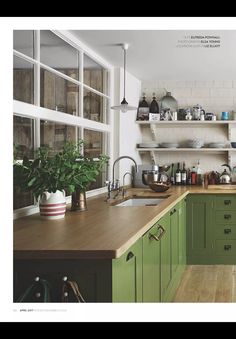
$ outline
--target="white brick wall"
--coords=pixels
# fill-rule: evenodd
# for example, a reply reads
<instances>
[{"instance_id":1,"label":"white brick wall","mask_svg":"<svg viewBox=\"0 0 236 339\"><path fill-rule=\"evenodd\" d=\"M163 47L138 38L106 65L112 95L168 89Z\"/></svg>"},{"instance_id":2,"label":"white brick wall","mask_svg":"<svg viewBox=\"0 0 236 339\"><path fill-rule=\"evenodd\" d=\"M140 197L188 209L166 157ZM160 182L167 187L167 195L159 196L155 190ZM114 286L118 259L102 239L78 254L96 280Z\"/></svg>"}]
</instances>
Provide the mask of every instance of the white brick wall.
<instances>
[{"instance_id":1,"label":"white brick wall","mask_svg":"<svg viewBox=\"0 0 236 339\"><path fill-rule=\"evenodd\" d=\"M147 96L147 101L151 102L152 98L152 93L155 92L157 96L157 100L161 100L162 97L166 94L166 90L171 92L178 102L179 108L184 108L191 107L197 104L202 105L206 112L212 112L216 113L219 120L222 111L236 111L236 80L218 81L220 80L192 81L174 81L159 80L152 82L142 82L142 92L145 92Z\"/></svg>"},{"instance_id":2,"label":"white brick wall","mask_svg":"<svg viewBox=\"0 0 236 339\"><path fill-rule=\"evenodd\" d=\"M220 119L222 111L236 112L236 80L222 81L215 80L197 81L174 81L156 80L158 81L142 83L142 92L146 93L149 104L152 99L152 93L155 92L158 102L169 90L178 102L178 107L183 108L192 107L197 104L200 104L206 112L212 112L216 113L218 119ZM200 138L206 143L217 141L221 141L227 144L229 143L227 131L226 127L216 127L207 128L183 128L181 127L168 129L160 128L156 137L157 142L171 141L180 142L194 138ZM223 154L200 153L191 151L184 153L179 152L173 153L165 153L157 154L157 162L160 164L167 164L185 161L187 167L191 167L196 164L198 159L201 159L201 165L203 172L214 170L222 172L222 164L228 161L227 157L227 153ZM142 127L142 141L151 141L153 138L149 128ZM142 156L142 163L150 163L150 153L144 153ZM233 156L233 165L236 166L236 156ZM141 143L141 140L136 141Z\"/></svg>"}]
</instances>

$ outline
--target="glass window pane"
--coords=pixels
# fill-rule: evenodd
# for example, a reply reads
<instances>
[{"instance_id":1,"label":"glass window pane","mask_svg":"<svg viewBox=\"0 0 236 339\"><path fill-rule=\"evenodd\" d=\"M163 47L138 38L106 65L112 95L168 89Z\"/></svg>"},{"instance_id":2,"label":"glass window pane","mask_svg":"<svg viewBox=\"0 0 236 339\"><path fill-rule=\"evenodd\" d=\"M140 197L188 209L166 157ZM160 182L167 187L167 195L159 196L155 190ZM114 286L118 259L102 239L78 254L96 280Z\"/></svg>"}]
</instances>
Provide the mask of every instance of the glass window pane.
<instances>
[{"instance_id":1,"label":"glass window pane","mask_svg":"<svg viewBox=\"0 0 236 339\"><path fill-rule=\"evenodd\" d=\"M100 65L86 55L84 55L84 83L89 86L105 94L108 94L108 71Z\"/></svg>"},{"instance_id":2,"label":"glass window pane","mask_svg":"<svg viewBox=\"0 0 236 339\"><path fill-rule=\"evenodd\" d=\"M97 158L98 156L102 154L106 154L107 137L106 133L85 129L84 130L84 155L87 157ZM107 165L105 165L102 172L98 175L96 182L94 182L89 186L88 190L91 190L99 188L100 188L106 185L104 183L107 179Z\"/></svg>"},{"instance_id":3,"label":"glass window pane","mask_svg":"<svg viewBox=\"0 0 236 339\"><path fill-rule=\"evenodd\" d=\"M18 57L14 56L14 61L13 68L14 66L13 75L13 97L16 101L17 100L33 104L34 102L34 65Z\"/></svg>"},{"instance_id":4,"label":"glass window pane","mask_svg":"<svg viewBox=\"0 0 236 339\"><path fill-rule=\"evenodd\" d=\"M41 69L40 81L41 81L40 89L41 97L41 106L47 108L74 115L78 115L79 99L79 86L56 75L44 69Z\"/></svg>"},{"instance_id":5,"label":"glass window pane","mask_svg":"<svg viewBox=\"0 0 236 339\"><path fill-rule=\"evenodd\" d=\"M107 113L108 99L92 92L87 90L84 87L84 118L100 122L104 122L105 123L107 119Z\"/></svg>"},{"instance_id":6,"label":"glass window pane","mask_svg":"<svg viewBox=\"0 0 236 339\"><path fill-rule=\"evenodd\" d=\"M45 64L49 66L78 80L79 78L79 67L78 58L79 52L74 48L49 30L40 30L40 61Z\"/></svg>"},{"instance_id":7,"label":"glass window pane","mask_svg":"<svg viewBox=\"0 0 236 339\"><path fill-rule=\"evenodd\" d=\"M23 156L27 156L33 160L34 154L34 121L31 119L17 116L13 116L13 139L15 147L15 159L23 159ZM29 192L21 192L19 188L14 185L13 200L13 208L16 209L32 205L34 204L33 194Z\"/></svg>"},{"instance_id":8,"label":"glass window pane","mask_svg":"<svg viewBox=\"0 0 236 339\"><path fill-rule=\"evenodd\" d=\"M13 33L13 48L18 51L32 58L34 58L34 31L32 30L14 30Z\"/></svg>"},{"instance_id":9,"label":"glass window pane","mask_svg":"<svg viewBox=\"0 0 236 339\"><path fill-rule=\"evenodd\" d=\"M69 125L61 124L43 120L41 120L40 123L40 136L41 146L49 146L52 150L52 154L55 154L61 151L66 141L76 142L76 127Z\"/></svg>"}]
</instances>

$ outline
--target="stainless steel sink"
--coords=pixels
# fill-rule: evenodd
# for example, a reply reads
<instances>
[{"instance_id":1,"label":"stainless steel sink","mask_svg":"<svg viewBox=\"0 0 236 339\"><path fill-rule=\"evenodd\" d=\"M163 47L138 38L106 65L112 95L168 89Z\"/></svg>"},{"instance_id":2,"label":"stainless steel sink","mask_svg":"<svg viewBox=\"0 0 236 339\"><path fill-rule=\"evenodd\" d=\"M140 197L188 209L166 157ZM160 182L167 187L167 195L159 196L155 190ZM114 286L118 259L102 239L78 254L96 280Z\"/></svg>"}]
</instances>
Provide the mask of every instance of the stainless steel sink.
<instances>
[{"instance_id":1,"label":"stainless steel sink","mask_svg":"<svg viewBox=\"0 0 236 339\"><path fill-rule=\"evenodd\" d=\"M131 198L119 203L113 206L123 207L122 206L126 207L125 206L131 207L132 206L155 206L159 204L165 199L168 197L166 195L165 197L151 198Z\"/></svg>"}]
</instances>

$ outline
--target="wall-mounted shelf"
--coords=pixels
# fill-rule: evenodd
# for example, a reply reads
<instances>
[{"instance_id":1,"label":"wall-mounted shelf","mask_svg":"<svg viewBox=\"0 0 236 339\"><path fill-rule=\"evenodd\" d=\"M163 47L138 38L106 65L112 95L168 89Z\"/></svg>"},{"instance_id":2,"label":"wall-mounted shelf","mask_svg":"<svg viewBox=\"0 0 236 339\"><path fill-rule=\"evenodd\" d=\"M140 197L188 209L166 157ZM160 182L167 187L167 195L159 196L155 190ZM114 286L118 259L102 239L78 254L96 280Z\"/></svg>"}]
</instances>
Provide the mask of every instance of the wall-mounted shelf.
<instances>
[{"instance_id":1,"label":"wall-mounted shelf","mask_svg":"<svg viewBox=\"0 0 236 339\"><path fill-rule=\"evenodd\" d=\"M213 153L232 152L236 152L236 149L232 148L136 148L137 151L142 152L150 151L153 152L204 152Z\"/></svg>"},{"instance_id":2,"label":"wall-mounted shelf","mask_svg":"<svg viewBox=\"0 0 236 339\"><path fill-rule=\"evenodd\" d=\"M198 121L192 120L190 121L181 120L177 121L136 121L137 124L142 125L150 125L151 130L154 135L156 135L158 127L168 127L166 128L175 127L186 127L190 128L201 127L207 127L207 128L211 127L224 126L228 129L227 133L228 137L228 140L231 140L232 132L232 128L236 128L236 120L229 120L225 121L221 120L213 121Z\"/></svg>"},{"instance_id":3,"label":"wall-mounted shelf","mask_svg":"<svg viewBox=\"0 0 236 339\"><path fill-rule=\"evenodd\" d=\"M236 120L225 120L207 121L189 120L187 121L183 120L171 121L151 121L147 120L147 121L136 120L136 123L139 124L143 125L144 124L157 124L161 126L167 126L174 125L174 126L178 125L182 126L185 125L194 126L198 125L205 126L209 127L209 125L213 125L211 126L218 125L224 125L231 124L236 126Z\"/></svg>"}]
</instances>

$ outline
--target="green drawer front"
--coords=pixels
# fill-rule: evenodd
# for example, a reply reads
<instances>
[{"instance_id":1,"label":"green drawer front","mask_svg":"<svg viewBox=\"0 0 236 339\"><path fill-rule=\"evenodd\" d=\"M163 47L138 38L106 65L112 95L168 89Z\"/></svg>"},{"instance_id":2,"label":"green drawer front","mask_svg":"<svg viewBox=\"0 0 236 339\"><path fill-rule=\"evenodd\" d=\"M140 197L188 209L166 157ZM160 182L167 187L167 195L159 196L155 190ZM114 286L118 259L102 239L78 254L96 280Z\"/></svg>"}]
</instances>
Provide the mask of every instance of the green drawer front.
<instances>
[{"instance_id":1,"label":"green drawer front","mask_svg":"<svg viewBox=\"0 0 236 339\"><path fill-rule=\"evenodd\" d=\"M223 195L217 196L214 198L215 208L217 210L225 210L223 211L232 210L236 210L236 196L232 194L230 195Z\"/></svg>"},{"instance_id":2,"label":"green drawer front","mask_svg":"<svg viewBox=\"0 0 236 339\"><path fill-rule=\"evenodd\" d=\"M217 254L220 255L236 255L236 240L216 240L215 243L215 249Z\"/></svg>"},{"instance_id":3,"label":"green drawer front","mask_svg":"<svg viewBox=\"0 0 236 339\"><path fill-rule=\"evenodd\" d=\"M236 222L236 211L216 211L215 216L215 222L219 224L219 223L223 224L224 223L231 224L235 224Z\"/></svg>"},{"instance_id":4,"label":"green drawer front","mask_svg":"<svg viewBox=\"0 0 236 339\"><path fill-rule=\"evenodd\" d=\"M215 225L214 231L215 237L215 239L236 239L236 224L229 224L225 223L221 225Z\"/></svg>"}]
</instances>

